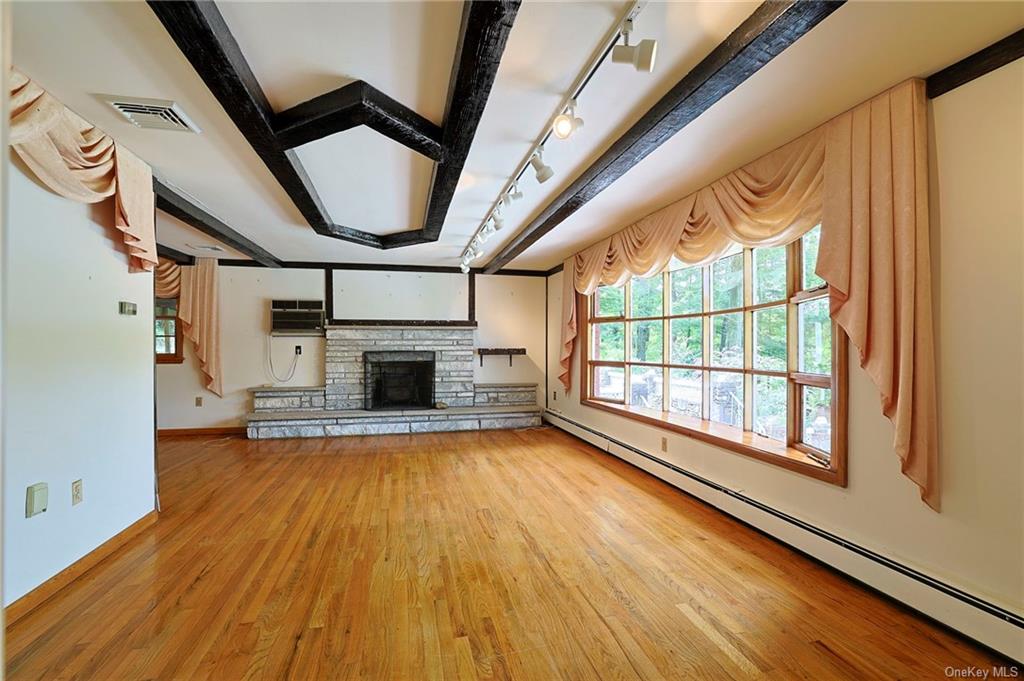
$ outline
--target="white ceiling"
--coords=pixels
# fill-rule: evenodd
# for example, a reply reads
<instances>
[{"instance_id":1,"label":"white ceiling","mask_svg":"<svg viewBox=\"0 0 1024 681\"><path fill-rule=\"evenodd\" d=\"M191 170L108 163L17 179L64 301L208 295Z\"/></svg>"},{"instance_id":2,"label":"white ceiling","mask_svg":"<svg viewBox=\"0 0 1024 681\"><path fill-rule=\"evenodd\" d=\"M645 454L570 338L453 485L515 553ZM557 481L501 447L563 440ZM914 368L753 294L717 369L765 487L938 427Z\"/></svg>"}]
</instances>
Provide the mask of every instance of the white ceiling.
<instances>
[{"instance_id":1,"label":"white ceiling","mask_svg":"<svg viewBox=\"0 0 1024 681\"><path fill-rule=\"evenodd\" d=\"M13 3L14 64L76 111L117 138L153 165L155 172L198 199L211 212L279 258L290 260L454 265L471 234L565 92L626 5L624 1L527 2L520 10L439 242L383 252L314 234L144 3ZM891 3L849 3L517 259L513 267L547 268L581 248L756 157L906 77L925 76L1024 26L1024 3L931 2ZM359 77L435 122L442 121L462 3L222 3L218 5L275 110L285 109ZM658 63L654 74L637 74L625 66L604 64L580 100L585 129L569 142L549 142L546 158L558 174L542 187L528 174L522 187L527 196L507 213L503 239L507 240L752 11L757 2L649 2L636 23L636 37L659 39ZM305 145L298 152L335 222L381 234L421 226L432 170L429 160L363 127ZM129 125L96 97L96 93L176 99L203 130L202 135L139 129ZM211 240L170 217L158 219L158 241L183 251ZM488 254L495 253L502 240L488 242Z\"/></svg>"}]
</instances>

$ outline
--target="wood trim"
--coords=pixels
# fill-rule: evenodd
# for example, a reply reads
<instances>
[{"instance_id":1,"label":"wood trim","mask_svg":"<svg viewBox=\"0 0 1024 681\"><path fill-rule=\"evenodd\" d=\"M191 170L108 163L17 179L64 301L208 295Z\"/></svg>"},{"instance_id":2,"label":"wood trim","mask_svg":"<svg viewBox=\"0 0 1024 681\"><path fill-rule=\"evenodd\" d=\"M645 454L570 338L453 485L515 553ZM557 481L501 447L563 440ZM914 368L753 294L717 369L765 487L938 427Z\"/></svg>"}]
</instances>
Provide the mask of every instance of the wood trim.
<instances>
[{"instance_id":1,"label":"wood trim","mask_svg":"<svg viewBox=\"0 0 1024 681\"><path fill-rule=\"evenodd\" d=\"M662 412L658 413L644 413L640 408L623 405L615 405L595 400L581 399L581 405L604 411L700 440L704 442L832 484L845 487L845 475L834 469L827 468L794 447L725 425ZM684 425L683 420L693 421L693 425Z\"/></svg>"},{"instance_id":2,"label":"wood trim","mask_svg":"<svg viewBox=\"0 0 1024 681\"><path fill-rule=\"evenodd\" d=\"M156 510L151 510L141 518L94 549L5 608L5 620L8 627L16 622L81 577L92 568L114 553L128 542L157 521L159 515Z\"/></svg>"},{"instance_id":3,"label":"wood trim","mask_svg":"<svg viewBox=\"0 0 1024 681\"><path fill-rule=\"evenodd\" d=\"M1024 56L1024 28L969 56L928 77L926 81L926 94L928 98L935 98Z\"/></svg>"},{"instance_id":4,"label":"wood trim","mask_svg":"<svg viewBox=\"0 0 1024 681\"><path fill-rule=\"evenodd\" d=\"M476 322L476 273L470 272L468 275L467 310L467 319L473 322Z\"/></svg>"},{"instance_id":5,"label":"wood trim","mask_svg":"<svg viewBox=\"0 0 1024 681\"><path fill-rule=\"evenodd\" d=\"M267 267L279 267L280 263L275 257L254 242L242 235L195 203L192 199L154 176L153 187L156 198L156 208L178 219L249 257Z\"/></svg>"},{"instance_id":6,"label":"wood trim","mask_svg":"<svg viewBox=\"0 0 1024 681\"><path fill-rule=\"evenodd\" d=\"M182 428L172 428L158 429L157 433L159 438L173 437L178 436L246 436L246 427L242 426L231 426L229 427Z\"/></svg>"},{"instance_id":7,"label":"wood trim","mask_svg":"<svg viewBox=\"0 0 1024 681\"><path fill-rule=\"evenodd\" d=\"M363 326L370 327L374 326L389 327L420 326L478 327L478 322L471 320L407 320L403 319L399 320L393 319L389 320L365 319L329 319L329 326Z\"/></svg>"},{"instance_id":8,"label":"wood trim","mask_svg":"<svg viewBox=\"0 0 1024 681\"><path fill-rule=\"evenodd\" d=\"M333 274L334 268L330 267L325 267L324 272L325 298L324 300L325 314L325 318L329 319L333 317L334 309L334 295Z\"/></svg>"},{"instance_id":9,"label":"wood trim","mask_svg":"<svg viewBox=\"0 0 1024 681\"><path fill-rule=\"evenodd\" d=\"M343 87L285 112L279 120L214 2L150 0L148 4L188 60L314 231L323 235L378 249L390 249L437 241L489 95L521 0L474 0L464 3L461 27L449 85L447 110L437 149L434 124L386 97L366 85L347 91ZM314 139L354 124L356 120L395 139L396 135L436 160L423 227L381 235L334 223L291 146L305 138ZM368 97L366 106L354 103L357 97Z\"/></svg>"},{"instance_id":10,"label":"wood trim","mask_svg":"<svg viewBox=\"0 0 1024 681\"><path fill-rule=\"evenodd\" d=\"M157 252L158 256L171 260L180 265L187 266L194 265L195 257L167 246L157 244Z\"/></svg>"},{"instance_id":11,"label":"wood trim","mask_svg":"<svg viewBox=\"0 0 1024 681\"><path fill-rule=\"evenodd\" d=\"M402 265L379 263L368 263L285 261L280 261L280 267L287 269L329 269L367 271L388 271L462 274L460 267L421 265ZM548 272L541 270L504 269L491 273L487 276L510 276L545 277L549 276ZM229 259L220 259L218 265L222 267L265 267L261 263L251 260ZM471 268L470 273L479 275L484 273L482 268Z\"/></svg>"},{"instance_id":12,"label":"wood trim","mask_svg":"<svg viewBox=\"0 0 1024 681\"><path fill-rule=\"evenodd\" d=\"M794 43L841 6L843 2L788 2L765 2L681 80L590 166L553 200L485 266L485 272L490 273L503 267L587 203L714 104L757 72L786 48Z\"/></svg>"}]
</instances>

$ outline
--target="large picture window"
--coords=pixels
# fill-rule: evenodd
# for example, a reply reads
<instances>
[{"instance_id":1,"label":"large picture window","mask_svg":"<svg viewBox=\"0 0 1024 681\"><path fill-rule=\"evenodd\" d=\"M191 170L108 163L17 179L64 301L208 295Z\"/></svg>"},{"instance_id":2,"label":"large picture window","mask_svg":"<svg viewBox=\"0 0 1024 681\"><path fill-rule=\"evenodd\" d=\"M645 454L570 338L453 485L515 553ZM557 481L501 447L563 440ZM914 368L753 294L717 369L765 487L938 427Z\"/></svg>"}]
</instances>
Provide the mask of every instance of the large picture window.
<instances>
[{"instance_id":1,"label":"large picture window","mask_svg":"<svg viewBox=\"0 0 1024 681\"><path fill-rule=\"evenodd\" d=\"M664 273L647 278L634 278L621 287L601 287L579 308L587 313L583 356L585 381L581 397L585 403L678 431L838 484L845 484L845 338L830 319L827 286L814 273L820 234L819 226L791 245L771 248L738 249L703 267L688 267L674 260Z\"/></svg>"}]
</instances>

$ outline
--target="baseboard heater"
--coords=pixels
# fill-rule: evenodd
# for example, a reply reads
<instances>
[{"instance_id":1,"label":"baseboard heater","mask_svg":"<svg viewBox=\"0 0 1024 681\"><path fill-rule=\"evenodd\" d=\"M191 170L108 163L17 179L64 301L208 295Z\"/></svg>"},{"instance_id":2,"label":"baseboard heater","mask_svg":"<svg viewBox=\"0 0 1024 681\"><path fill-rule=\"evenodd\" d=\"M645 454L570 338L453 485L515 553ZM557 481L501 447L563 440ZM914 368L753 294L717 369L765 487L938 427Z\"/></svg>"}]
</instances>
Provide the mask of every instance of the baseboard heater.
<instances>
[{"instance_id":1,"label":"baseboard heater","mask_svg":"<svg viewBox=\"0 0 1024 681\"><path fill-rule=\"evenodd\" d=\"M549 409L545 409L545 417L556 419L617 446L708 488L738 501L886 568L957 601L1019 629L1024 631L1024 617L857 544L745 495L648 453L642 450ZM956 631L997 654L1013 658L1012 654L981 639L971 633L938 618L916 606L865 581L854 574L829 563L788 541L752 524L748 521L707 500L696 496L701 501L711 505L743 523L819 563L839 572L887 598L891 598L927 618ZM659 476L654 476L688 494L692 493ZM606 450L627 463L635 464ZM570 429L565 431L577 437Z\"/></svg>"}]
</instances>

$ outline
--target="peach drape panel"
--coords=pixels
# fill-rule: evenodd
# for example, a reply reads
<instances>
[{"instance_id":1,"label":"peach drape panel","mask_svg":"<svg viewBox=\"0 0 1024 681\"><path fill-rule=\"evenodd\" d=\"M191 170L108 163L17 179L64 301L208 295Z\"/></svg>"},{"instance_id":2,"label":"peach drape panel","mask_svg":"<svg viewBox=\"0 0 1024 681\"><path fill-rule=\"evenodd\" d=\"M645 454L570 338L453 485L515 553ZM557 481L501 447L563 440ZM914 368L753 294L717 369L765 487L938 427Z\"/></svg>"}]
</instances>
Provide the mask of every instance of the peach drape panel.
<instances>
[{"instance_id":1,"label":"peach drape panel","mask_svg":"<svg viewBox=\"0 0 1024 681\"><path fill-rule=\"evenodd\" d=\"M882 94L829 122L826 127L825 201L817 273L829 283L831 316L844 329L859 352L860 362L879 390L882 412L895 425L894 448L900 458L902 472L919 486L922 498L931 508L939 509L938 426L932 309L928 201L927 126L925 83L915 79Z\"/></svg>"},{"instance_id":2,"label":"peach drape panel","mask_svg":"<svg viewBox=\"0 0 1024 681\"><path fill-rule=\"evenodd\" d=\"M130 271L152 271L157 263L154 221L154 198L151 168L130 151L65 107L53 97L21 73L11 71L11 112L10 145L43 184L59 195L83 203L97 203L111 196L115 197L114 226L120 231L129 256Z\"/></svg>"},{"instance_id":3,"label":"peach drape panel","mask_svg":"<svg viewBox=\"0 0 1024 681\"><path fill-rule=\"evenodd\" d=\"M880 391L883 412L895 425L894 447L902 462L902 471L920 487L922 500L938 510L937 425L927 210L927 156L924 82L909 80L567 259L564 263L560 365L559 377L568 392L571 386L571 360L579 331L575 292L590 295L601 285L620 285L633 276L648 276L664 270L673 256L688 264L703 264L716 258L736 242L744 246L774 246L790 243L821 222L822 240L817 272L829 284L832 315L860 351L861 362Z\"/></svg>"},{"instance_id":4,"label":"peach drape panel","mask_svg":"<svg viewBox=\"0 0 1024 681\"><path fill-rule=\"evenodd\" d=\"M172 261L161 258L155 272L155 295L159 298L178 298L178 317L183 326L184 335L191 340L205 378L205 387L219 396L223 396L220 345L218 264L216 259L198 258L194 266L180 266Z\"/></svg>"}]
</instances>

